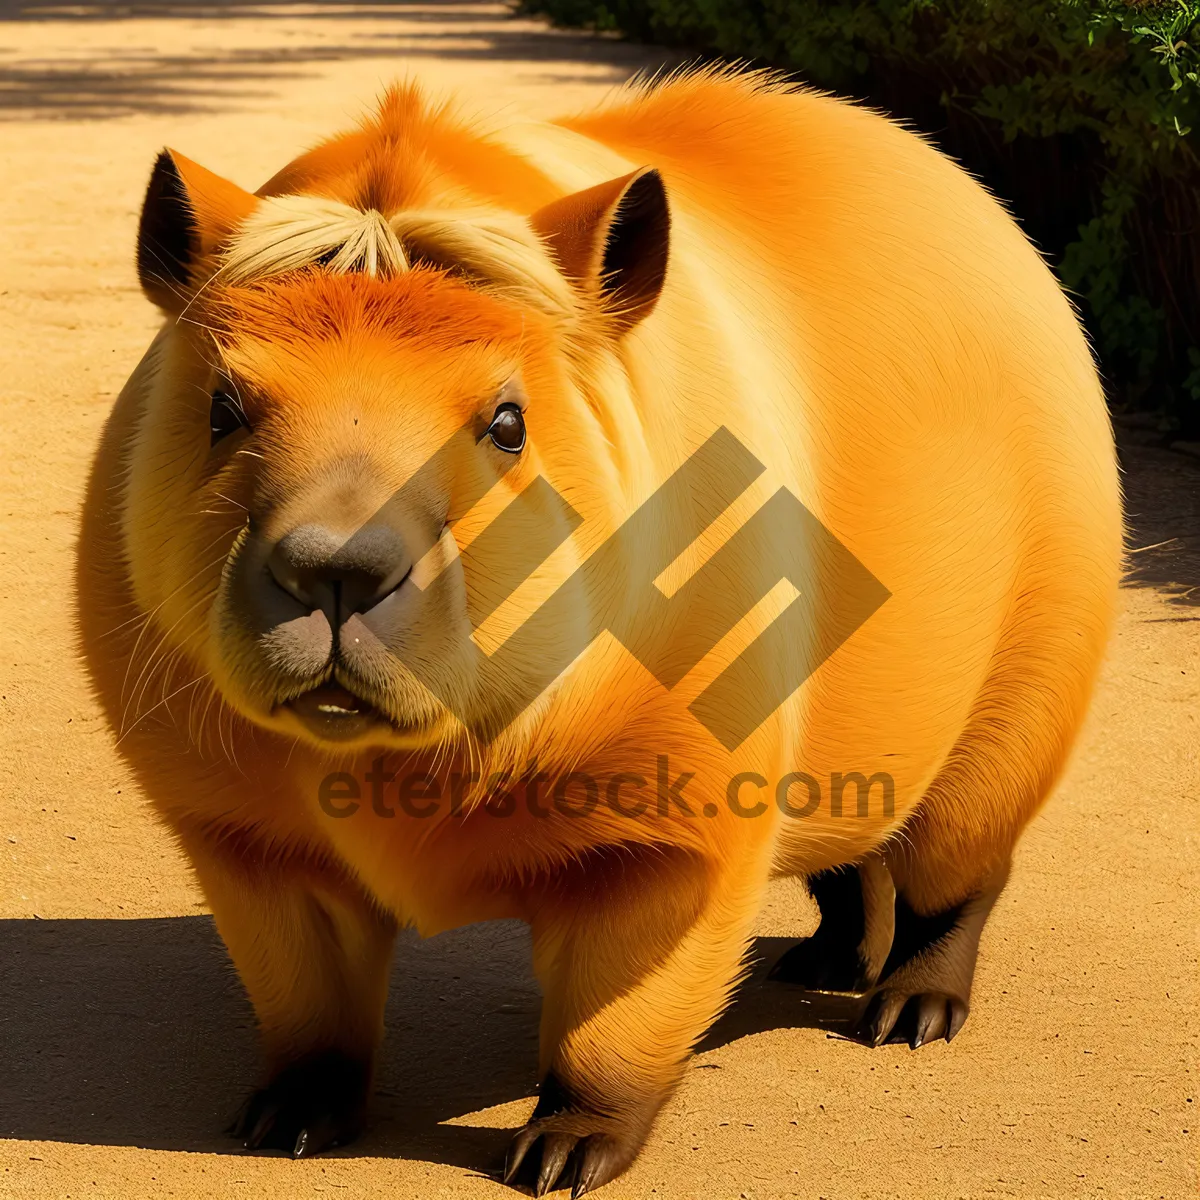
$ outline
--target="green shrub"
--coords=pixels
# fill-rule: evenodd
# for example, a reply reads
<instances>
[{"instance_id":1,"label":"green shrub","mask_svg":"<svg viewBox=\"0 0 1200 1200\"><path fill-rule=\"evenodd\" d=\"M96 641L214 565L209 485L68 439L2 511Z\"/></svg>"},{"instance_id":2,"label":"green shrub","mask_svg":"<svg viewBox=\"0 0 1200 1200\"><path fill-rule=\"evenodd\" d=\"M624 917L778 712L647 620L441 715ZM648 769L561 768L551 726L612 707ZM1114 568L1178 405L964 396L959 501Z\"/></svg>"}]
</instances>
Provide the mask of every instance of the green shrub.
<instances>
[{"instance_id":1,"label":"green shrub","mask_svg":"<svg viewBox=\"0 0 1200 1200\"><path fill-rule=\"evenodd\" d=\"M1161 410L1166 427L1200 432L1200 169L1192 127L1200 125L1200 0L1029 0L1025 3L951 0L525 0L526 11L540 11L563 23L588 25L715 56L746 59L788 69L819 86L863 99L925 131L1004 199L1035 242L1046 252L1084 313L1115 406Z\"/></svg>"}]
</instances>

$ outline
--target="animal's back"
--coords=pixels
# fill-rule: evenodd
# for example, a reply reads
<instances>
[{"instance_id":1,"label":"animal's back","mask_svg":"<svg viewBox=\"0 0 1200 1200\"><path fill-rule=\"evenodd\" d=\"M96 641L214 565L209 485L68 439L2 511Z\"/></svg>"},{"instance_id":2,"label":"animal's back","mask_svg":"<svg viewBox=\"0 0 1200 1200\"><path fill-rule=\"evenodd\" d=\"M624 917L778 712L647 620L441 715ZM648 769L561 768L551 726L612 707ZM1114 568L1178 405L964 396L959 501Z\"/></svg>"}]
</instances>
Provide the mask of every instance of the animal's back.
<instances>
[{"instance_id":1,"label":"animal's back","mask_svg":"<svg viewBox=\"0 0 1200 1200\"><path fill-rule=\"evenodd\" d=\"M695 232L679 251L685 273L688 253L722 265L720 280L760 329L763 354L776 353L781 339L793 357L795 389L728 397L751 428L772 408L775 430L792 430L794 484L801 497L891 591L892 598L810 682L802 762L815 777L883 771L895 780L898 821L921 799L945 829L926 890L956 889L961 857L987 858L981 843L1009 843L1056 778L1082 718L1114 614L1121 552L1121 513L1113 444L1101 387L1077 318L1047 267L1002 207L968 175L913 134L872 113L827 97L736 76L702 73L565 123L571 129L664 172L675 205ZM880 829L850 822L828 843L831 864L877 845ZM793 853L809 863L827 834L802 825L784 829L783 862Z\"/></svg>"}]
</instances>

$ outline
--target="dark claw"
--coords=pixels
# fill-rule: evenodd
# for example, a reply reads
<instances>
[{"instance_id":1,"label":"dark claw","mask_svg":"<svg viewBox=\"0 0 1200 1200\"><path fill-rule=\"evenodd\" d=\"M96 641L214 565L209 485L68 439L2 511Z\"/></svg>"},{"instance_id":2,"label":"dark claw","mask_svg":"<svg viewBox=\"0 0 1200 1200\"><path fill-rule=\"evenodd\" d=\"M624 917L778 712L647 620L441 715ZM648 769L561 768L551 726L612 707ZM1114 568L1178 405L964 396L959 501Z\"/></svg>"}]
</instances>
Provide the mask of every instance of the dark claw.
<instances>
[{"instance_id":1,"label":"dark claw","mask_svg":"<svg viewBox=\"0 0 1200 1200\"><path fill-rule=\"evenodd\" d=\"M909 998L906 994L884 989L875 995L868 1006L858 1029L858 1035L874 1047L880 1047L891 1035L899 1017Z\"/></svg>"},{"instance_id":2,"label":"dark claw","mask_svg":"<svg viewBox=\"0 0 1200 1200\"><path fill-rule=\"evenodd\" d=\"M947 1009L949 1002L946 997L939 994L927 994L918 998L916 1022L911 1045L914 1050L927 1042L935 1040L944 1035L947 1025Z\"/></svg>"},{"instance_id":3,"label":"dark claw","mask_svg":"<svg viewBox=\"0 0 1200 1200\"><path fill-rule=\"evenodd\" d=\"M628 1164L628 1159L611 1139L603 1135L592 1135L583 1142L578 1155L578 1165L571 1196L575 1200L608 1182L622 1172Z\"/></svg>"},{"instance_id":4,"label":"dark claw","mask_svg":"<svg viewBox=\"0 0 1200 1200\"><path fill-rule=\"evenodd\" d=\"M311 1157L325 1148L344 1144L356 1136L359 1129L358 1122L340 1123L330 1114L323 1114L316 1117L300 1130L293 1145L291 1153L293 1158Z\"/></svg>"},{"instance_id":5,"label":"dark claw","mask_svg":"<svg viewBox=\"0 0 1200 1200\"><path fill-rule=\"evenodd\" d=\"M963 1026L967 1018L968 1012L968 1007L961 999L953 998L950 1002L949 1024L945 1035L947 1043L951 1042Z\"/></svg>"},{"instance_id":6,"label":"dark claw","mask_svg":"<svg viewBox=\"0 0 1200 1200\"><path fill-rule=\"evenodd\" d=\"M571 1187L571 1200L580 1200L580 1196L588 1194L600 1186L600 1174L602 1167L600 1154L596 1151L595 1138L588 1138L580 1155L580 1164L575 1172L575 1182Z\"/></svg>"},{"instance_id":7,"label":"dark claw","mask_svg":"<svg viewBox=\"0 0 1200 1200\"><path fill-rule=\"evenodd\" d=\"M507 1154L503 1180L504 1184L512 1184L530 1148L540 1135L540 1131L532 1122L523 1128L514 1140Z\"/></svg>"},{"instance_id":8,"label":"dark claw","mask_svg":"<svg viewBox=\"0 0 1200 1200\"><path fill-rule=\"evenodd\" d=\"M542 1161L535 1188L535 1195L541 1197L553 1189L577 1141L573 1135L548 1133L543 1136Z\"/></svg>"}]
</instances>

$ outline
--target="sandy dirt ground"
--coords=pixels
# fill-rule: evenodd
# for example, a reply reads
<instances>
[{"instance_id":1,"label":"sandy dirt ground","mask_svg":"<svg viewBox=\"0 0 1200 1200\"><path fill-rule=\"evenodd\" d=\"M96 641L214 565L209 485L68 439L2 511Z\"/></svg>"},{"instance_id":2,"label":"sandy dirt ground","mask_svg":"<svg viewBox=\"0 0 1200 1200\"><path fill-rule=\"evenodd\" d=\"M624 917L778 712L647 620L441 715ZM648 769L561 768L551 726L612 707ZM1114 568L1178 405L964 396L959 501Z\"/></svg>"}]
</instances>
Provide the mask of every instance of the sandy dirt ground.
<instances>
[{"instance_id":1,"label":"sandy dirt ground","mask_svg":"<svg viewBox=\"0 0 1200 1200\"><path fill-rule=\"evenodd\" d=\"M221 1129L256 1075L252 1019L183 860L148 814L89 695L69 637L72 550L88 460L109 406L152 334L157 318L135 285L132 252L137 210L153 156L165 142L252 188L305 146L357 115L385 81L410 72L534 113L581 105L656 59L653 52L510 19L501 5L209 5L192 1L27 8L0 1L0 440L0 630L0 1195L15 1197L501 1197L510 1194L488 1176L532 1104L538 1000L521 927L476 928L400 946L371 1131L358 1145L311 1162L240 1152ZM704 1047L635 1169L602 1194L613 1197L1186 1197L1196 1195L1197 866L1200 861L1200 464L1163 450L1131 444L1126 456L1134 573L1089 724L1065 781L1028 833L984 939L971 1019L952 1047L866 1049L821 1026L795 992L754 979ZM776 886L761 921L762 957L813 927L812 907L798 886Z\"/></svg>"}]
</instances>

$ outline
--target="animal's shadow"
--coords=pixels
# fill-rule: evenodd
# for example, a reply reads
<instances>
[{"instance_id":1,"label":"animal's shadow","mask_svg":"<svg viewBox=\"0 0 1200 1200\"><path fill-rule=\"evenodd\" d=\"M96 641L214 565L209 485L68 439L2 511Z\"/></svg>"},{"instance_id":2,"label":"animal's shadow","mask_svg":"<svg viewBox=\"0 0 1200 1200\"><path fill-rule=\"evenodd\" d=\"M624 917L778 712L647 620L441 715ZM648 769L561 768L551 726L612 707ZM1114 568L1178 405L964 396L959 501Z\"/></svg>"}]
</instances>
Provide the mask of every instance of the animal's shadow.
<instances>
[{"instance_id":1,"label":"animal's shadow","mask_svg":"<svg viewBox=\"0 0 1200 1200\"><path fill-rule=\"evenodd\" d=\"M143 920L0 920L0 1137L235 1153L238 1145L222 1133L241 1097L255 1084L258 1066L252 1013L209 918L200 916ZM496 1166L510 1137L509 1131L443 1122L535 1093L540 995L529 968L529 939L524 925L504 922L458 930L426 941L404 934L398 946L370 1131L357 1144L337 1153L418 1158L483 1171ZM859 1006L850 998L829 997L827 1003L763 979L766 967L791 941L772 937L754 944L755 969L732 1008L702 1043L705 1050L765 1029L806 1026L847 1033Z\"/></svg>"}]
</instances>

